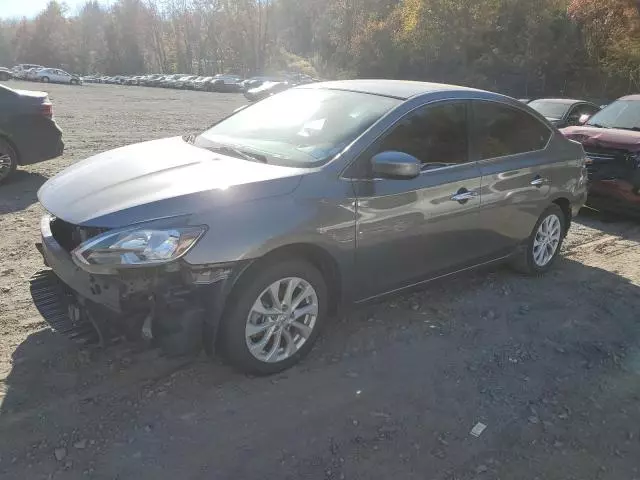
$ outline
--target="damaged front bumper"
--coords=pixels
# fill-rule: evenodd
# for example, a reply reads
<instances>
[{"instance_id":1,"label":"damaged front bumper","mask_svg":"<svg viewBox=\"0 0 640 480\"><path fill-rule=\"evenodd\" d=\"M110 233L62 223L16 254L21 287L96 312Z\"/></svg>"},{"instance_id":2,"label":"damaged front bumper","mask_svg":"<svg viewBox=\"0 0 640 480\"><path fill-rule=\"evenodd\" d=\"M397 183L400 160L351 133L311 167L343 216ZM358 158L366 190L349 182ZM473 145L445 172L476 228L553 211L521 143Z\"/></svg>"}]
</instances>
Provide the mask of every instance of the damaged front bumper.
<instances>
[{"instance_id":1,"label":"damaged front bumper","mask_svg":"<svg viewBox=\"0 0 640 480\"><path fill-rule=\"evenodd\" d=\"M123 268L111 274L95 274L87 272L74 263L70 253L54 237L51 227L53 217L46 215L40 220L42 243L36 245L46 264L56 276L50 278L46 282L56 281L60 284L54 288L50 285L45 286L49 291L34 293L34 301L38 307L37 296L47 298L51 303L52 291L64 292L60 299L66 305L54 311L68 311L69 320L84 329L89 323L96 329L99 343L106 344L113 338L146 339L162 347L170 354L186 354L198 350L203 346L209 350L213 343L226 298L242 267L241 263L196 266L180 261L158 266L139 268Z\"/></svg>"}]
</instances>

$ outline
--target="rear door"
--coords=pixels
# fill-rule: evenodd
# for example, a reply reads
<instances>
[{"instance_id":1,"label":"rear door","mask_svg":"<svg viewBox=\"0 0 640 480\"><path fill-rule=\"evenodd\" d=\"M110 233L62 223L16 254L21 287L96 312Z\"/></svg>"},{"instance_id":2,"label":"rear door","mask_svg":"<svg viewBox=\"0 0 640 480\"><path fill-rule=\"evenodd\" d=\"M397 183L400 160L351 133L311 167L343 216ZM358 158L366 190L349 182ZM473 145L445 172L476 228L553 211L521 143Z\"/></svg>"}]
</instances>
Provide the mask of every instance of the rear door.
<instances>
[{"instance_id":1,"label":"rear door","mask_svg":"<svg viewBox=\"0 0 640 480\"><path fill-rule=\"evenodd\" d=\"M481 228L478 239L488 256L506 255L518 244L528 237L543 210L549 205L553 165L546 150L553 133L549 127L523 109L498 102L472 100L472 158L478 161L482 177L480 216Z\"/></svg>"},{"instance_id":2,"label":"rear door","mask_svg":"<svg viewBox=\"0 0 640 480\"><path fill-rule=\"evenodd\" d=\"M412 155L422 162L422 173L414 179L363 178L353 180L357 201L357 245L356 258L361 290L365 297L390 291L473 264L478 256L478 245L475 239L475 232L479 227L478 218L481 180L478 165L469 159L468 107L466 101L446 101L421 107L408 114L396 124L363 155L360 161L370 164L371 156L384 151L401 151Z\"/></svg>"}]
</instances>

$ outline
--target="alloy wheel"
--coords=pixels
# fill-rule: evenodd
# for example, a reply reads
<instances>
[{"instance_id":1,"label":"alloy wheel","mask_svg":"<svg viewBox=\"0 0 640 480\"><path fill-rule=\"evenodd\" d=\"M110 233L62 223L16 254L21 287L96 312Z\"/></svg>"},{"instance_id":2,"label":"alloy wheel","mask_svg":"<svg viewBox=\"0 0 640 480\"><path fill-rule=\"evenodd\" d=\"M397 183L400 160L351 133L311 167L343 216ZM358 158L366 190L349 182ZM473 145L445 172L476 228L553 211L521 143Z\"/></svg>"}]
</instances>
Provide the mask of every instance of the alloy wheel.
<instances>
[{"instance_id":1,"label":"alloy wheel","mask_svg":"<svg viewBox=\"0 0 640 480\"><path fill-rule=\"evenodd\" d=\"M246 319L245 336L247 346L252 355L257 359L263 362L270 363L280 362L289 358L293 355L307 342L315 327L319 309L317 293L311 284L303 279L296 277L288 277L274 282L265 289L261 293L255 301Z\"/></svg>"},{"instance_id":2,"label":"alloy wheel","mask_svg":"<svg viewBox=\"0 0 640 480\"><path fill-rule=\"evenodd\" d=\"M558 248L561 238L561 234L562 224L559 217L554 214L550 214L541 222L535 235L533 246L533 260L538 267L544 267L552 260Z\"/></svg>"}]
</instances>

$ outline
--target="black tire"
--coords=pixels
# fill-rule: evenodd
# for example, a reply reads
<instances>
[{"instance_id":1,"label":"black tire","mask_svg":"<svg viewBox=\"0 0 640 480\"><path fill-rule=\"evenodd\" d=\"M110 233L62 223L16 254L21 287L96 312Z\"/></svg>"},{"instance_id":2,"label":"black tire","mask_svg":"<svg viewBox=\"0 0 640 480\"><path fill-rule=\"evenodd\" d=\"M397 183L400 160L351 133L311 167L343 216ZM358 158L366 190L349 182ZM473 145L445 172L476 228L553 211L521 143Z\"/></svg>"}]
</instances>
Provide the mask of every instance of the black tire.
<instances>
[{"instance_id":1,"label":"black tire","mask_svg":"<svg viewBox=\"0 0 640 480\"><path fill-rule=\"evenodd\" d=\"M42 77L41 81L43 82L41 83L49 83L50 81L49 77L44 76L46 77Z\"/></svg>"},{"instance_id":2,"label":"black tire","mask_svg":"<svg viewBox=\"0 0 640 480\"><path fill-rule=\"evenodd\" d=\"M326 283L321 273L311 264L301 259L279 260L260 265L245 274L240 280L227 302L228 306L222 320L216 342L223 356L236 368L246 373L258 375L268 375L277 373L291 367L307 355L316 341L328 314L328 297ZM297 277L308 283L315 291L318 302L318 311L313 329L304 344L292 355L278 362L270 363L257 359L249 350L245 334L247 319L254 303L263 291L276 281L290 277Z\"/></svg>"},{"instance_id":3,"label":"black tire","mask_svg":"<svg viewBox=\"0 0 640 480\"><path fill-rule=\"evenodd\" d=\"M11 78L9 74L5 72L0 72L0 81L7 81Z\"/></svg>"},{"instance_id":4,"label":"black tire","mask_svg":"<svg viewBox=\"0 0 640 480\"><path fill-rule=\"evenodd\" d=\"M0 166L0 184L1 184L8 180L14 173L17 167L18 161L18 157L17 153L13 147L4 139L0 138L0 160L8 161L9 163L8 168L3 168L3 166Z\"/></svg>"},{"instance_id":5,"label":"black tire","mask_svg":"<svg viewBox=\"0 0 640 480\"><path fill-rule=\"evenodd\" d=\"M78 81L74 79L71 79L70 81L70 85L77 85L78 83Z\"/></svg>"},{"instance_id":6,"label":"black tire","mask_svg":"<svg viewBox=\"0 0 640 480\"><path fill-rule=\"evenodd\" d=\"M558 257L565 237L567 232L567 220L563 211L559 206L553 204L542 213L535 225L523 249L517 253L512 262L512 265L515 270L528 275L541 275L548 271L553 265ZM543 266L538 265L534 259L534 244L539 227L546 219L552 215L557 217L560 223L560 236L558 244L551 259Z\"/></svg>"}]
</instances>

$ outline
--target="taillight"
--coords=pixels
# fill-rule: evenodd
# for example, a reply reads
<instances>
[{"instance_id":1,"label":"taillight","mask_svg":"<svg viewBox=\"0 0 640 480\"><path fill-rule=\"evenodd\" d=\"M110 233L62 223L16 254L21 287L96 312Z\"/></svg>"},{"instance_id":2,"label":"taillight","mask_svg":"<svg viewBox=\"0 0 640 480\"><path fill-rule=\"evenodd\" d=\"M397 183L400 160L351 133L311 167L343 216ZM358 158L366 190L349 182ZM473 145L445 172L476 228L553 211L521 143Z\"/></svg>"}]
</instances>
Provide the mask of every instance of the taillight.
<instances>
[{"instance_id":1,"label":"taillight","mask_svg":"<svg viewBox=\"0 0 640 480\"><path fill-rule=\"evenodd\" d=\"M41 114L48 118L52 118L53 116L53 107L51 103L43 103L41 106Z\"/></svg>"}]
</instances>

